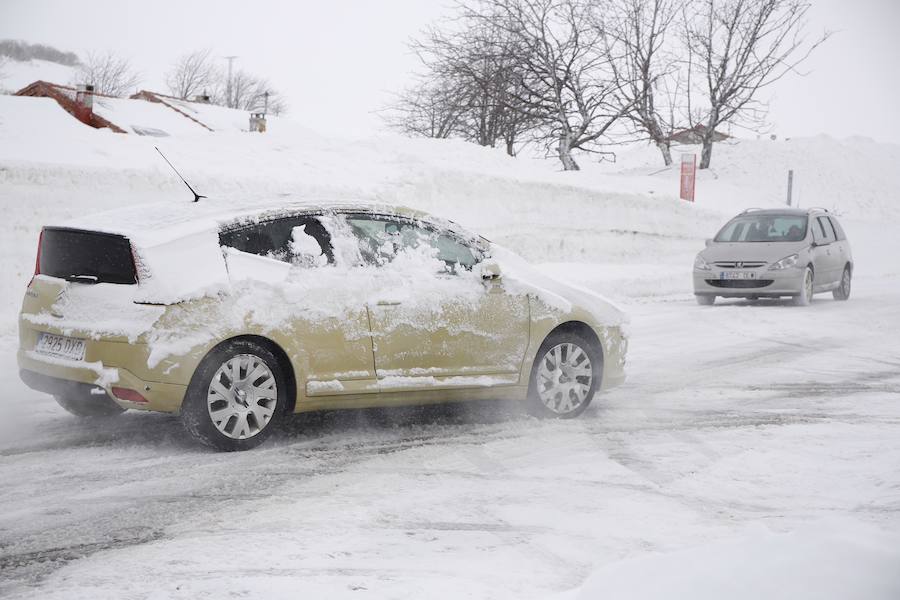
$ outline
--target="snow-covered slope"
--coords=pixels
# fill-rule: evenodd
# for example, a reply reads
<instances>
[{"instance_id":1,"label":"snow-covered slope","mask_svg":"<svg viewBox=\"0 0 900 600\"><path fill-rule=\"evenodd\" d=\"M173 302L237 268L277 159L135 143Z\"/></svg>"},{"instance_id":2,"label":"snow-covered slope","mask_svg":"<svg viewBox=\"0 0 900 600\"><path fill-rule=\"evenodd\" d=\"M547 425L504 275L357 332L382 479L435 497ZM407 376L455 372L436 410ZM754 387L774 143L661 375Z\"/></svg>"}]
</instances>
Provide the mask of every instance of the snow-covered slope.
<instances>
[{"instance_id":1,"label":"snow-covered slope","mask_svg":"<svg viewBox=\"0 0 900 600\"><path fill-rule=\"evenodd\" d=\"M0 68L0 92L12 93L38 80L42 80L62 84L68 84L73 81L77 72L76 68L56 63L38 59L34 59L26 61L7 60Z\"/></svg>"},{"instance_id":2,"label":"snow-covered slope","mask_svg":"<svg viewBox=\"0 0 900 600\"><path fill-rule=\"evenodd\" d=\"M782 142L740 141L715 146L714 168L699 175L696 205L679 201L677 168L660 169L655 151L640 149L623 152L615 166L586 164L580 173L559 172L556 161L508 157L500 151L452 140L415 140L393 136L356 140L340 139L317 133L289 119L272 119L267 134L199 130L174 137L151 138L92 129L73 120L51 100L0 96L0 195L5 216L0 276L19 285L5 286L0 301L0 319L9 325L33 265L34 249L40 224L128 204L156 201L185 202L191 197L153 148L158 145L202 194L271 201L333 198L382 201L426 210L455 220L533 260L548 263L594 263L634 276L636 264L654 266L645 272L645 293L670 293L684 286L680 268L726 218L745 206L775 206L783 203L786 170L794 167L802 205L814 204L829 207L849 217L876 220L900 215L900 168L900 148L859 139L840 141L825 137Z\"/></svg>"}]
</instances>

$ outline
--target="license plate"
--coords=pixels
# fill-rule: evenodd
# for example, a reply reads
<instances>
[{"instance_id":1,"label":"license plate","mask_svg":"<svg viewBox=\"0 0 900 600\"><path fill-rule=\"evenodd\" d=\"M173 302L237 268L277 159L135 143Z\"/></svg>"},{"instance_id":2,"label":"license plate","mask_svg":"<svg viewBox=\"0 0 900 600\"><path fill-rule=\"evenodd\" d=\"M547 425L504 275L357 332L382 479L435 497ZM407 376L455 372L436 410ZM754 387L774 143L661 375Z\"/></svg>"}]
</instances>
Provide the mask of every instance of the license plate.
<instances>
[{"instance_id":1,"label":"license plate","mask_svg":"<svg viewBox=\"0 0 900 600\"><path fill-rule=\"evenodd\" d=\"M741 280L746 279L756 279L756 272L745 272L739 271L737 272L721 272L719 278L722 280L730 279L729 280L737 279Z\"/></svg>"},{"instance_id":2,"label":"license plate","mask_svg":"<svg viewBox=\"0 0 900 600\"><path fill-rule=\"evenodd\" d=\"M80 361L84 359L85 349L85 341L80 339L46 333L40 333L35 349L38 353Z\"/></svg>"}]
</instances>

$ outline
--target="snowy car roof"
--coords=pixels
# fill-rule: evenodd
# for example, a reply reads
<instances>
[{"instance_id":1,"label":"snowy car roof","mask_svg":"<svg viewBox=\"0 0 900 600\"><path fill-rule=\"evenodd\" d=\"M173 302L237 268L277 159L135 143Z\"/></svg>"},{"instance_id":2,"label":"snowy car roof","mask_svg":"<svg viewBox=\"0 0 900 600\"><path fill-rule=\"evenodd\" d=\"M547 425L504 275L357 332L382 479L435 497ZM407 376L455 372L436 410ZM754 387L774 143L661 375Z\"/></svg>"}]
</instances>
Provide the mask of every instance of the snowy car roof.
<instances>
[{"instance_id":1,"label":"snowy car roof","mask_svg":"<svg viewBox=\"0 0 900 600\"><path fill-rule=\"evenodd\" d=\"M288 199L249 201L245 199L204 198L197 202L161 202L124 207L49 225L124 235L137 245L146 247L159 245L197 233L217 231L232 224L260 221L297 214L338 211L348 212L357 210L426 220L461 232L459 227L452 223L413 209L376 202L299 199Z\"/></svg>"}]
</instances>

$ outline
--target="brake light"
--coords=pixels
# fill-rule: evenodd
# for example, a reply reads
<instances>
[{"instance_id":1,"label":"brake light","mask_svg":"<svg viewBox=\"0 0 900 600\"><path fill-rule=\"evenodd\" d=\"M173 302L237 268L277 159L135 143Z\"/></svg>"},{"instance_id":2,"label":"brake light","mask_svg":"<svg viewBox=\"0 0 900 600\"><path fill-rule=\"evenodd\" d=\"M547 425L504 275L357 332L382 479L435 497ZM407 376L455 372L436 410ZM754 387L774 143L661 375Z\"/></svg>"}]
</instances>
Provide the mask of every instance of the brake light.
<instances>
[{"instance_id":1,"label":"brake light","mask_svg":"<svg viewBox=\"0 0 900 600\"><path fill-rule=\"evenodd\" d=\"M40 265L41 251L43 235L43 227L39 234L39 240L36 255L35 268L34 273L32 279L29 283L29 288L35 277L40 274Z\"/></svg>"},{"instance_id":2,"label":"brake light","mask_svg":"<svg viewBox=\"0 0 900 600\"><path fill-rule=\"evenodd\" d=\"M149 401L137 391L132 389L117 387L112 387L112 394L117 398L126 401L137 403L146 403Z\"/></svg>"},{"instance_id":3,"label":"brake light","mask_svg":"<svg viewBox=\"0 0 900 600\"><path fill-rule=\"evenodd\" d=\"M131 255L133 263L134 271L135 283L140 283L140 274L143 267L142 263L137 252L136 252L133 244L130 244Z\"/></svg>"}]
</instances>

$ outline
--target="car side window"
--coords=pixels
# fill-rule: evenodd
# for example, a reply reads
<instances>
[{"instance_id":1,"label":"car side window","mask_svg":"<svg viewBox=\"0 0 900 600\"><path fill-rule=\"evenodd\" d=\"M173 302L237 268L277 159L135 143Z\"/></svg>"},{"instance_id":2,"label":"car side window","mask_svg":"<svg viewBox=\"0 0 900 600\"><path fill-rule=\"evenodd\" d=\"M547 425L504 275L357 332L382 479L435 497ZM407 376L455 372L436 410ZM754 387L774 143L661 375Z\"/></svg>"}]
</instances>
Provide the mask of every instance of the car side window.
<instances>
[{"instance_id":1,"label":"car side window","mask_svg":"<svg viewBox=\"0 0 900 600\"><path fill-rule=\"evenodd\" d=\"M846 235L839 222L835 217L829 217L829 220L834 230L836 237L837 241L842 241L846 240Z\"/></svg>"},{"instance_id":2,"label":"car side window","mask_svg":"<svg viewBox=\"0 0 900 600\"><path fill-rule=\"evenodd\" d=\"M359 244L360 255L366 264L382 266L392 261L398 253L404 250L420 248L424 243L434 249L436 258L444 262L449 272L455 272L457 265L470 270L478 261L478 252L450 233L433 229L408 220L376 215L351 215L346 219Z\"/></svg>"},{"instance_id":3,"label":"car side window","mask_svg":"<svg viewBox=\"0 0 900 600\"><path fill-rule=\"evenodd\" d=\"M821 231L823 238L823 243L831 243L836 241L836 237L833 229L829 220L825 217L818 217L816 220Z\"/></svg>"},{"instance_id":4,"label":"car side window","mask_svg":"<svg viewBox=\"0 0 900 600\"><path fill-rule=\"evenodd\" d=\"M813 236L814 242L818 244L822 244L826 243L826 237L821 223L818 219L814 219L812 224Z\"/></svg>"},{"instance_id":5,"label":"car side window","mask_svg":"<svg viewBox=\"0 0 900 600\"><path fill-rule=\"evenodd\" d=\"M220 245L244 252L306 267L334 263L334 256L330 234L317 218L308 216L294 216L285 218L273 219L220 231Z\"/></svg>"}]
</instances>

